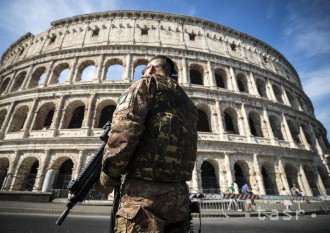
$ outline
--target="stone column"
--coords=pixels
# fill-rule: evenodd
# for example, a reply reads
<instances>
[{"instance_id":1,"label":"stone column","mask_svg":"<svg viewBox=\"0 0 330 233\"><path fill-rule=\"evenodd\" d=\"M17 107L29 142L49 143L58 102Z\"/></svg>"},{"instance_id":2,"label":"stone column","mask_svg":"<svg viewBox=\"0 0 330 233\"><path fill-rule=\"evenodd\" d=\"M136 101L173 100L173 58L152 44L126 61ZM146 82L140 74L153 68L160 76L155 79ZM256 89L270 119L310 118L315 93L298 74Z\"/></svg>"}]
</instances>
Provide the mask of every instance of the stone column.
<instances>
[{"instance_id":1,"label":"stone column","mask_svg":"<svg viewBox=\"0 0 330 233\"><path fill-rule=\"evenodd\" d=\"M93 117L92 115L93 113L96 97L95 93L92 93L89 99L88 103L89 103L87 108L85 108L85 110L84 119L82 124L82 128L88 128L88 131L91 131L92 126L91 125Z\"/></svg>"},{"instance_id":2,"label":"stone column","mask_svg":"<svg viewBox=\"0 0 330 233\"><path fill-rule=\"evenodd\" d=\"M277 101L276 96L275 98L275 94L271 83L268 78L267 80L267 84L266 82L268 92L267 95L268 95L270 100Z\"/></svg>"},{"instance_id":3,"label":"stone column","mask_svg":"<svg viewBox=\"0 0 330 233\"><path fill-rule=\"evenodd\" d=\"M43 87L45 87L49 85L50 79L53 69L53 67L55 62L56 61L52 60L47 71L45 79L43 85Z\"/></svg>"},{"instance_id":4,"label":"stone column","mask_svg":"<svg viewBox=\"0 0 330 233\"><path fill-rule=\"evenodd\" d=\"M75 170L73 175L72 173L72 177L77 178L81 171L83 166L84 161L86 160L86 156L83 150L79 150L78 160L77 161L77 165L75 166Z\"/></svg>"},{"instance_id":5,"label":"stone column","mask_svg":"<svg viewBox=\"0 0 330 233\"><path fill-rule=\"evenodd\" d=\"M322 196L323 195L327 195L326 189L323 182L321 177L318 171L317 170L316 168L315 171L316 175L317 173L317 185Z\"/></svg>"},{"instance_id":6,"label":"stone column","mask_svg":"<svg viewBox=\"0 0 330 233\"><path fill-rule=\"evenodd\" d=\"M62 116L64 111L63 108L65 100L65 96L61 96L58 105L56 110L55 108L54 115L54 119L50 128L53 129L54 129L53 135L54 137L58 135L59 129L62 124Z\"/></svg>"},{"instance_id":7,"label":"stone column","mask_svg":"<svg viewBox=\"0 0 330 233\"><path fill-rule=\"evenodd\" d=\"M282 163L282 159L280 157L278 160L278 170L279 170L282 182L282 184L288 192L290 192L290 188L291 188L289 185L288 180L286 175L285 170Z\"/></svg>"},{"instance_id":8,"label":"stone column","mask_svg":"<svg viewBox=\"0 0 330 233\"><path fill-rule=\"evenodd\" d=\"M269 119L267 112L267 109L265 108L263 108L263 115L264 119L267 129L268 136L271 140L273 145L275 144L279 144L278 143L275 139L274 133L273 133L271 125Z\"/></svg>"},{"instance_id":9,"label":"stone column","mask_svg":"<svg viewBox=\"0 0 330 233\"><path fill-rule=\"evenodd\" d=\"M3 190L6 191L11 191L12 189L12 184L14 179L15 171L17 171L16 167L17 167L18 162L20 158L20 155L18 150L15 150L14 153L14 158L8 169L7 176L7 177L3 184Z\"/></svg>"},{"instance_id":10,"label":"stone column","mask_svg":"<svg viewBox=\"0 0 330 233\"><path fill-rule=\"evenodd\" d=\"M229 68L231 80L231 84L233 85L231 85L233 89L232 90L236 92L239 92L239 90L235 74L234 70L232 66L229 67Z\"/></svg>"},{"instance_id":11,"label":"stone column","mask_svg":"<svg viewBox=\"0 0 330 233\"><path fill-rule=\"evenodd\" d=\"M253 137L254 138L252 134L251 133L250 127L249 125L248 116L245 108L245 104L241 104L241 109L244 125L243 123L245 133L246 137L247 135L248 141L253 141Z\"/></svg>"},{"instance_id":12,"label":"stone column","mask_svg":"<svg viewBox=\"0 0 330 233\"><path fill-rule=\"evenodd\" d=\"M305 192L307 196L313 196L313 194L309 184L305 173L303 167L301 163L299 166L299 171L301 179L302 184Z\"/></svg>"},{"instance_id":13,"label":"stone column","mask_svg":"<svg viewBox=\"0 0 330 233\"><path fill-rule=\"evenodd\" d=\"M311 124L307 125L309 126L311 134L312 134L312 138L316 141L314 141L314 145L313 145L315 148L319 156L320 154L322 157L323 153L321 146L318 141L315 133L313 128Z\"/></svg>"},{"instance_id":14,"label":"stone column","mask_svg":"<svg viewBox=\"0 0 330 233\"><path fill-rule=\"evenodd\" d=\"M2 125L2 128L0 130L0 140L4 138L6 133L7 133L10 125L10 123L14 115L13 113L15 108L16 103L17 102L13 101L10 106L8 110L4 121Z\"/></svg>"},{"instance_id":15,"label":"stone column","mask_svg":"<svg viewBox=\"0 0 330 233\"><path fill-rule=\"evenodd\" d=\"M249 75L249 77L251 85L251 89L253 90L252 94L256 96L260 97L259 91L258 91L255 79L253 74L250 70Z\"/></svg>"},{"instance_id":16,"label":"stone column","mask_svg":"<svg viewBox=\"0 0 330 233\"><path fill-rule=\"evenodd\" d=\"M230 159L228 155L228 154L225 153L224 160L224 165L226 173L227 177L226 175L227 181L227 187L229 187L233 182L234 184L233 177L233 172L232 172ZM238 190L235 190L235 193L238 193Z\"/></svg>"},{"instance_id":17,"label":"stone column","mask_svg":"<svg viewBox=\"0 0 330 233\"><path fill-rule=\"evenodd\" d=\"M197 166L197 162L195 162L195 165L192 173L192 177L190 189L190 193L199 193L198 182L198 175Z\"/></svg>"},{"instance_id":18,"label":"stone column","mask_svg":"<svg viewBox=\"0 0 330 233\"><path fill-rule=\"evenodd\" d=\"M93 80L98 82L98 83L102 82L103 78L104 78L102 74L104 74L103 72L104 64L103 66L104 60L104 54L101 54L99 57L98 63L95 75L94 74Z\"/></svg>"},{"instance_id":19,"label":"stone column","mask_svg":"<svg viewBox=\"0 0 330 233\"><path fill-rule=\"evenodd\" d=\"M216 111L218 118L217 116L218 130L219 134L222 135L225 131L224 123L223 121L221 109L220 104L220 100L216 100Z\"/></svg>"},{"instance_id":20,"label":"stone column","mask_svg":"<svg viewBox=\"0 0 330 233\"><path fill-rule=\"evenodd\" d=\"M296 122L298 122L299 132L300 137L302 142L304 145L306 149L307 150L311 150L311 148L307 140L304 132L302 128L299 120L297 118Z\"/></svg>"},{"instance_id":21,"label":"stone column","mask_svg":"<svg viewBox=\"0 0 330 233\"><path fill-rule=\"evenodd\" d=\"M47 171L44 182L42 188L42 192L50 192L52 189L54 182L56 174L56 172L52 169L51 169Z\"/></svg>"},{"instance_id":22,"label":"stone column","mask_svg":"<svg viewBox=\"0 0 330 233\"><path fill-rule=\"evenodd\" d=\"M35 66L36 65L31 65L28 72L27 73L25 78L20 88L19 89L19 90L23 90L28 87L29 84L32 77L32 72Z\"/></svg>"},{"instance_id":23,"label":"stone column","mask_svg":"<svg viewBox=\"0 0 330 233\"><path fill-rule=\"evenodd\" d=\"M132 58L131 54L127 54L126 61L125 74L123 78L123 80L128 80L126 81L133 80L133 78L131 76L132 66L131 68L132 64Z\"/></svg>"},{"instance_id":24,"label":"stone column","mask_svg":"<svg viewBox=\"0 0 330 233\"><path fill-rule=\"evenodd\" d=\"M44 162L43 162L38 170L37 177L35 181L34 190L34 191L38 191L42 190L43 184L43 183L45 179L46 168L48 167L50 158L50 151L51 150L47 149L45 151L45 157Z\"/></svg>"},{"instance_id":25,"label":"stone column","mask_svg":"<svg viewBox=\"0 0 330 233\"><path fill-rule=\"evenodd\" d=\"M182 84L189 84L190 82L190 80L188 76L189 69L187 67L187 61L185 57L183 57L182 60Z\"/></svg>"},{"instance_id":26,"label":"stone column","mask_svg":"<svg viewBox=\"0 0 330 233\"><path fill-rule=\"evenodd\" d=\"M266 191L265 189L264 182L261 170L260 169L258 161L257 154L254 154L253 157L253 163L256 176L256 178L258 185L259 191L259 195L266 195Z\"/></svg>"},{"instance_id":27,"label":"stone column","mask_svg":"<svg viewBox=\"0 0 330 233\"><path fill-rule=\"evenodd\" d=\"M209 83L208 83L210 87L214 87L214 88L216 87L216 83L215 78L214 68L211 62L209 60L207 63L208 76L209 78Z\"/></svg>"},{"instance_id":28,"label":"stone column","mask_svg":"<svg viewBox=\"0 0 330 233\"><path fill-rule=\"evenodd\" d=\"M290 143L291 147L297 148L295 147L297 147L295 143L291 134L291 132L286 120L286 118L283 112L282 113L282 121L284 126L285 132L287 137L286 138Z\"/></svg>"},{"instance_id":29,"label":"stone column","mask_svg":"<svg viewBox=\"0 0 330 233\"><path fill-rule=\"evenodd\" d=\"M70 71L69 77L68 80L69 84L71 84L75 81L78 70L76 67L78 62L78 57L75 57L71 68Z\"/></svg>"},{"instance_id":30,"label":"stone column","mask_svg":"<svg viewBox=\"0 0 330 233\"><path fill-rule=\"evenodd\" d=\"M281 83L282 96L283 102L287 105L292 106L292 104L290 102L285 89Z\"/></svg>"},{"instance_id":31,"label":"stone column","mask_svg":"<svg viewBox=\"0 0 330 233\"><path fill-rule=\"evenodd\" d=\"M24 136L24 138L28 137L30 130L31 132L32 125L32 121L36 114L36 108L38 104L38 100L39 99L35 98L26 119L23 130L24 132L23 138Z\"/></svg>"},{"instance_id":32,"label":"stone column","mask_svg":"<svg viewBox=\"0 0 330 233\"><path fill-rule=\"evenodd\" d=\"M8 93L11 89L12 86L15 82L16 76L18 71L16 70L15 70L12 77L8 83L7 87L6 88L3 92L4 95Z\"/></svg>"}]
</instances>

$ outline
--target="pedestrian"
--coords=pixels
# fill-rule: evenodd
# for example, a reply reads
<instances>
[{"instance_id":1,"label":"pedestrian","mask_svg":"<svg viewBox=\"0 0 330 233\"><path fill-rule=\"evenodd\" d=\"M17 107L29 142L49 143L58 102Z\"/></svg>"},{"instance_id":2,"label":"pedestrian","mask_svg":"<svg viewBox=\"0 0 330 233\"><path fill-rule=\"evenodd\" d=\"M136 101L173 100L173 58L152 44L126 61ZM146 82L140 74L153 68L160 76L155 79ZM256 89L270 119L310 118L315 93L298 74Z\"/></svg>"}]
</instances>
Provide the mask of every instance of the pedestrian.
<instances>
[{"instance_id":1,"label":"pedestrian","mask_svg":"<svg viewBox=\"0 0 330 233\"><path fill-rule=\"evenodd\" d=\"M228 211L231 210L232 204L234 208L232 209L236 210L237 208L237 202L236 198L232 197L232 195L231 195L229 201L228 209L227 209ZM234 183L232 183L230 187L227 188L226 193L230 194L235 194L235 192Z\"/></svg>"},{"instance_id":2,"label":"pedestrian","mask_svg":"<svg viewBox=\"0 0 330 233\"><path fill-rule=\"evenodd\" d=\"M243 188L241 188L244 195L250 195L252 191L248 184L247 185L247 181L242 187ZM252 203L250 198L248 197L250 196L247 196L244 205L246 211L251 211L251 205Z\"/></svg>"},{"instance_id":3,"label":"pedestrian","mask_svg":"<svg viewBox=\"0 0 330 233\"><path fill-rule=\"evenodd\" d=\"M301 210L301 203L299 199L298 201L300 194L300 192L299 187L298 189L294 183L293 185L290 191L291 191L291 194L293 198L293 202L294 200L297 204L298 208L298 210Z\"/></svg>"},{"instance_id":4,"label":"pedestrian","mask_svg":"<svg viewBox=\"0 0 330 233\"><path fill-rule=\"evenodd\" d=\"M291 200L291 197L289 192L283 187L282 192L281 190L281 195L284 195L285 196L283 200L283 204L285 205L286 209L287 210L291 210L291 207L293 204Z\"/></svg>"},{"instance_id":5,"label":"pedestrian","mask_svg":"<svg viewBox=\"0 0 330 233\"><path fill-rule=\"evenodd\" d=\"M121 177L125 174L125 179L122 184L120 206L116 216L116 232L167 232L171 230L177 232L187 232L189 228L189 192L186 182L191 180L192 172L196 160L197 142L197 133L196 126L198 118L198 110L177 82L171 77L174 72L174 62L166 56L159 55L152 58L144 69L142 79L133 83L122 95L118 100L117 106L113 116L112 128L109 134L108 144L105 149L100 180L101 187L107 192L111 191L113 187L121 184Z\"/></svg>"}]
</instances>

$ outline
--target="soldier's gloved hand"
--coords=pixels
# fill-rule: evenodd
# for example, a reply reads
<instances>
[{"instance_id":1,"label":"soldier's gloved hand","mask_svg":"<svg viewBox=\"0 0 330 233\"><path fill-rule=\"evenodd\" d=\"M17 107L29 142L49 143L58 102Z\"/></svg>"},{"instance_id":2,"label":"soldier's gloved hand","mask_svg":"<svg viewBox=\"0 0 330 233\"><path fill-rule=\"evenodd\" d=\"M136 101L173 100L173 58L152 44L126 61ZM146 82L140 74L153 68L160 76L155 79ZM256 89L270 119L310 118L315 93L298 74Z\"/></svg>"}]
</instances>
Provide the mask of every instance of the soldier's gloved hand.
<instances>
[{"instance_id":1,"label":"soldier's gloved hand","mask_svg":"<svg viewBox=\"0 0 330 233\"><path fill-rule=\"evenodd\" d=\"M108 195L113 192L113 189L115 188L107 186L103 186L100 181L99 179L98 181L95 185L95 187L96 191L97 191L106 195Z\"/></svg>"}]
</instances>

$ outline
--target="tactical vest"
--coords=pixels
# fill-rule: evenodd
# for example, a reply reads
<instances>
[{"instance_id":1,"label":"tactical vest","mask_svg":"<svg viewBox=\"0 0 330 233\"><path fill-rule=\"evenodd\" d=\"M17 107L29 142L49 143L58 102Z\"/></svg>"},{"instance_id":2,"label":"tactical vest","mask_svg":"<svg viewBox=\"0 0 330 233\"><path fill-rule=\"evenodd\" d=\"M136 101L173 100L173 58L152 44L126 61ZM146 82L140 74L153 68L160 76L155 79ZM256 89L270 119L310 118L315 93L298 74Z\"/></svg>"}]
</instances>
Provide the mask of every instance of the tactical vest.
<instances>
[{"instance_id":1,"label":"tactical vest","mask_svg":"<svg viewBox=\"0 0 330 233\"><path fill-rule=\"evenodd\" d=\"M145 128L134 154L127 177L146 180L170 182L181 181L187 181L191 180L192 172L196 158L197 144L197 132L196 127L198 116L198 110L177 82L171 78L154 78L156 88L153 92L153 104L151 109L148 113L145 123Z\"/></svg>"}]
</instances>

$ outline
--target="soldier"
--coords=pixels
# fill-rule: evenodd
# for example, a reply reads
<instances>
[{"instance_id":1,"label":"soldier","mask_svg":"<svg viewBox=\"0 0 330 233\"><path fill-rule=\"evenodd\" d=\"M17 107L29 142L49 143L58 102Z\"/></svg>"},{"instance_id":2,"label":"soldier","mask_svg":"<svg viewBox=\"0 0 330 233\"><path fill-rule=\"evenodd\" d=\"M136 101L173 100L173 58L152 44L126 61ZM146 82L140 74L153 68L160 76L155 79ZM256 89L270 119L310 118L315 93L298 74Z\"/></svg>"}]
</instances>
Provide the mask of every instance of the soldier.
<instances>
[{"instance_id":1,"label":"soldier","mask_svg":"<svg viewBox=\"0 0 330 233\"><path fill-rule=\"evenodd\" d=\"M171 76L174 71L174 62L166 56L158 55L150 60L143 72L142 79L133 83L119 99L113 116L112 127L104 154L100 183L106 192L110 192L114 186L120 185L122 175L126 175L122 186L121 193L120 206L116 216L116 232L187 232L189 228L189 193L186 181L190 181L196 157L197 145L197 132L196 127L198 116L198 110L180 86Z\"/></svg>"}]
</instances>

